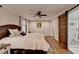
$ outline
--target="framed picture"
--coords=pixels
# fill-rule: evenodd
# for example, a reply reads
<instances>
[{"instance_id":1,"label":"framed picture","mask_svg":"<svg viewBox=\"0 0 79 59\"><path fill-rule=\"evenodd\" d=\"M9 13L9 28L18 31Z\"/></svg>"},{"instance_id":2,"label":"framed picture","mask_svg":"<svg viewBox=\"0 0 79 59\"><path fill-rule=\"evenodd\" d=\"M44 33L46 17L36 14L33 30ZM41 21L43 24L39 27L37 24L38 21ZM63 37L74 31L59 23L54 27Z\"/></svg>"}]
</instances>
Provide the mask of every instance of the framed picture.
<instances>
[{"instance_id":1,"label":"framed picture","mask_svg":"<svg viewBox=\"0 0 79 59\"><path fill-rule=\"evenodd\" d=\"M37 28L41 28L41 23L37 23Z\"/></svg>"}]
</instances>

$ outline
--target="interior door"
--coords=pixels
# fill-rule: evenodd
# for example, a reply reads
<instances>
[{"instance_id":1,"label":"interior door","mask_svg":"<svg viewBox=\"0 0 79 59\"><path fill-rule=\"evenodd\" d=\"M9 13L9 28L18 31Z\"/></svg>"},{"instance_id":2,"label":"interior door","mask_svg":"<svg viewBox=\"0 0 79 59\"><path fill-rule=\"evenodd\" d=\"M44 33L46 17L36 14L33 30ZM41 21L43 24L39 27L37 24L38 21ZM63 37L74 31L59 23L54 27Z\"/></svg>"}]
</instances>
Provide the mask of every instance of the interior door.
<instances>
[{"instance_id":1,"label":"interior door","mask_svg":"<svg viewBox=\"0 0 79 59\"><path fill-rule=\"evenodd\" d=\"M65 13L61 15L58 17L59 21L59 44L63 47L67 49L67 15L68 15L66 11Z\"/></svg>"}]
</instances>

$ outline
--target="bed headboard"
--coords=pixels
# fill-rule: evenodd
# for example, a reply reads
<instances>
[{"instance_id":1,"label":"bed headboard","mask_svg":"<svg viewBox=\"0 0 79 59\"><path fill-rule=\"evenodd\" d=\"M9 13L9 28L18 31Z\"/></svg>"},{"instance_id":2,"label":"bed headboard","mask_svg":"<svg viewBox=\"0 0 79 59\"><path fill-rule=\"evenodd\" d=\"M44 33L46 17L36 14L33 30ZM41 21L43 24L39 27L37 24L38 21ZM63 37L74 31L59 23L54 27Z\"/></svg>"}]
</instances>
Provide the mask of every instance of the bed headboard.
<instances>
[{"instance_id":1,"label":"bed headboard","mask_svg":"<svg viewBox=\"0 0 79 59\"><path fill-rule=\"evenodd\" d=\"M4 25L0 26L0 39L4 38L5 37L9 36L10 33L9 33L8 29L18 29L20 32L21 28L21 27L17 25L11 24L6 24L8 25Z\"/></svg>"}]
</instances>

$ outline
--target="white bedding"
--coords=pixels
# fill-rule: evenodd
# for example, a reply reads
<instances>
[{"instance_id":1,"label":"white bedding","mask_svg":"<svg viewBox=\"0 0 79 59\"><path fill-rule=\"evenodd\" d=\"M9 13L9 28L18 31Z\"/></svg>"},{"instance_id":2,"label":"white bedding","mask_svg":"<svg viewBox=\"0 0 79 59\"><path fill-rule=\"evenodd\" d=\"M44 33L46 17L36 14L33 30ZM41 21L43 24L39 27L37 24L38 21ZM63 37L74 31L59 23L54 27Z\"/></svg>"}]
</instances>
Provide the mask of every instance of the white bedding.
<instances>
[{"instance_id":1,"label":"white bedding","mask_svg":"<svg viewBox=\"0 0 79 59\"><path fill-rule=\"evenodd\" d=\"M43 35L38 33L32 33L28 34L24 36L20 36L8 37L1 39L0 42L4 44L11 44L11 48L14 49L29 49L36 50L34 49L41 50L48 51L48 50L50 46L49 45L45 40Z\"/></svg>"}]
</instances>

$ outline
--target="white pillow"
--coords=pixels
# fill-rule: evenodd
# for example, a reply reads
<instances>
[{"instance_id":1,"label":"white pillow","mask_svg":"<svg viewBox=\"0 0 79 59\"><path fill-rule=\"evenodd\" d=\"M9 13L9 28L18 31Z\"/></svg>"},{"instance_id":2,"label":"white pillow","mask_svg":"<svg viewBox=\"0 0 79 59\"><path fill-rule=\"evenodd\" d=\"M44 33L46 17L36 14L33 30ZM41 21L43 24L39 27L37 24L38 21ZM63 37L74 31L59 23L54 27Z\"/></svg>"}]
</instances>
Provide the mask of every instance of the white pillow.
<instances>
[{"instance_id":1,"label":"white pillow","mask_svg":"<svg viewBox=\"0 0 79 59\"><path fill-rule=\"evenodd\" d=\"M9 36L16 36L21 35L20 32L16 29L8 29L11 35Z\"/></svg>"}]
</instances>

